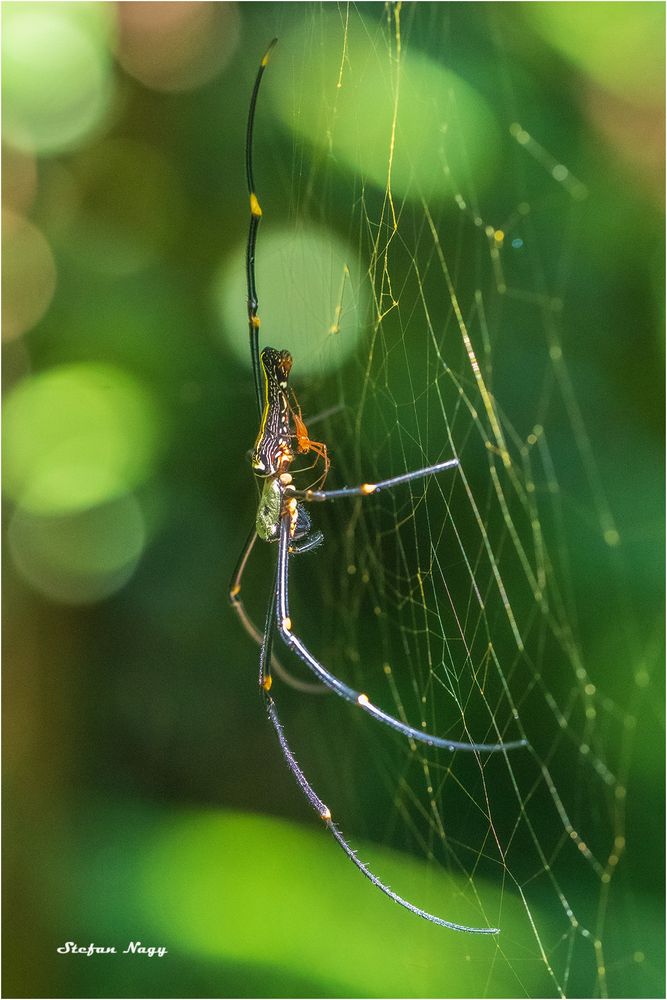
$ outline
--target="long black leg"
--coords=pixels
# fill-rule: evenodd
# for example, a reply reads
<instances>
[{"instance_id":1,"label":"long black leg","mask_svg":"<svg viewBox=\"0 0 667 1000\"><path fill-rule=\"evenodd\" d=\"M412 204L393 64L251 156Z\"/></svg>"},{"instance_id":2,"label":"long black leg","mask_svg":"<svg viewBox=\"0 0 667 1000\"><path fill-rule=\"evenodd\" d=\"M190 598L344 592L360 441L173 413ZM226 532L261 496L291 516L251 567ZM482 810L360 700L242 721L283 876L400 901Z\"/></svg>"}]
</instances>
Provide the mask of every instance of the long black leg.
<instances>
[{"instance_id":1,"label":"long black leg","mask_svg":"<svg viewBox=\"0 0 667 1000\"><path fill-rule=\"evenodd\" d=\"M255 190L252 159L253 145L253 134L256 104L263 73L268 63L271 52L277 41L274 37L261 61L252 92L247 125L245 154L246 174L251 213L246 254L247 302L250 347L259 417L261 418L263 406L261 372L259 354L259 330L260 322L257 314L258 304L255 275L255 251L257 234L262 212Z\"/></svg>"},{"instance_id":2,"label":"long black leg","mask_svg":"<svg viewBox=\"0 0 667 1000\"><path fill-rule=\"evenodd\" d=\"M319 490L294 490L293 495L298 499L308 501L323 501L360 495L365 496L420 478L458 467L460 461L455 458L440 463L406 473L375 483L365 483L357 486L325 491Z\"/></svg>"},{"instance_id":3,"label":"long black leg","mask_svg":"<svg viewBox=\"0 0 667 1000\"><path fill-rule=\"evenodd\" d=\"M450 750L460 750L478 752L494 752L527 746L525 739L501 743L467 743L441 738L409 726L372 704L367 695L352 689L329 672L312 654L292 630L292 623L289 613L288 582L290 521L291 517L289 511L282 516L280 530L277 579L277 627L282 639L288 647L294 651L320 681L347 701L356 705L372 717L410 738L428 745Z\"/></svg>"},{"instance_id":4,"label":"long black leg","mask_svg":"<svg viewBox=\"0 0 667 1000\"><path fill-rule=\"evenodd\" d=\"M268 667L271 657L271 651L278 586L269 600L260 657L259 686L268 717L274 727L283 756L303 794L341 848L352 862L372 884L395 902L412 913L430 922L455 931L477 934L492 935L499 933L499 928L480 928L463 925L442 919L412 904L394 892L379 879L357 856L340 830L333 822L330 810L318 796L299 765L287 740L273 699L270 695L271 682Z\"/></svg>"},{"instance_id":5,"label":"long black leg","mask_svg":"<svg viewBox=\"0 0 667 1000\"><path fill-rule=\"evenodd\" d=\"M253 527L245 543L231 579L228 592L229 601L246 632L261 647L263 640L263 636L248 614L240 596L243 573L258 536ZM281 680L293 688L307 694L317 694L328 693L328 689L320 684L300 680L292 676L281 663L275 654L271 654L271 668ZM313 547L319 541L315 538L308 547ZM306 547L297 551L308 551Z\"/></svg>"}]
</instances>

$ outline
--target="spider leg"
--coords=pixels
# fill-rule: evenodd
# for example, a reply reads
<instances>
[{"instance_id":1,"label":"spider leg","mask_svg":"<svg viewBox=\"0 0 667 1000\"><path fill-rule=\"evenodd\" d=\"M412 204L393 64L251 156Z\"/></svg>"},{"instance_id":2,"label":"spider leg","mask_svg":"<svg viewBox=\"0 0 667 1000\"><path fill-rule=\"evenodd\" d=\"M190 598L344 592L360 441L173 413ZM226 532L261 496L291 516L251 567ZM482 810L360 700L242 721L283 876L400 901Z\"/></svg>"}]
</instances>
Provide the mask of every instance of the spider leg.
<instances>
[{"instance_id":1,"label":"spider leg","mask_svg":"<svg viewBox=\"0 0 667 1000\"><path fill-rule=\"evenodd\" d=\"M240 596L242 577L247 563L257 538L257 531L253 527L247 539L231 580L228 592L229 602L236 613L247 634L261 647L263 640L262 634L246 612L244 604ZM308 694L319 694L328 693L327 688L318 683L312 683L300 680L292 676L281 663L276 655L272 653L271 662L271 667L277 676L284 682L295 689ZM297 551L305 551L316 546L322 540L315 537Z\"/></svg>"},{"instance_id":2,"label":"spider leg","mask_svg":"<svg viewBox=\"0 0 667 1000\"><path fill-rule=\"evenodd\" d=\"M282 639L288 647L292 649L321 682L347 701L356 705L372 717L408 737L425 744L450 750L461 750L477 752L493 752L527 746L526 739L496 743L471 743L445 739L407 725L371 703L367 695L350 688L332 674L317 660L300 639L292 630L292 622L289 614L288 583L290 520L291 515L288 510L281 519L278 555L277 586L277 627Z\"/></svg>"},{"instance_id":3,"label":"spider leg","mask_svg":"<svg viewBox=\"0 0 667 1000\"><path fill-rule=\"evenodd\" d=\"M456 458L396 476L376 483L364 483L357 486L325 491L319 490L295 490L293 495L298 499L308 501L323 501L358 495L365 496L416 479L421 478L444 471L448 469L458 467L460 461Z\"/></svg>"},{"instance_id":4,"label":"spider leg","mask_svg":"<svg viewBox=\"0 0 667 1000\"><path fill-rule=\"evenodd\" d=\"M251 214L246 249L247 308L249 328L249 340L258 410L261 419L263 407L262 384L259 351L259 333L260 321L257 314L258 310L255 269L255 256L257 233L261 218L262 212L255 190L253 167L253 135L256 104L262 77L277 39L273 38L261 61L252 92L247 123L245 154L246 176Z\"/></svg>"},{"instance_id":5,"label":"spider leg","mask_svg":"<svg viewBox=\"0 0 667 1000\"><path fill-rule=\"evenodd\" d=\"M277 594L277 588L273 591L268 607L264 633L262 637L260 659L259 686L268 717L275 730L283 757L305 797L349 859L373 885L398 904L418 916L432 923L460 932L488 935L499 934L499 928L480 928L463 925L442 919L412 904L386 886L358 857L340 830L333 822L330 810L319 797L301 769L287 740L273 699L269 693L271 686L267 665L272 655L271 651Z\"/></svg>"},{"instance_id":6,"label":"spider leg","mask_svg":"<svg viewBox=\"0 0 667 1000\"><path fill-rule=\"evenodd\" d=\"M312 550L320 546L324 542L324 537L321 531L317 530L310 533L300 540L293 540L290 546L290 554L301 554Z\"/></svg>"}]
</instances>

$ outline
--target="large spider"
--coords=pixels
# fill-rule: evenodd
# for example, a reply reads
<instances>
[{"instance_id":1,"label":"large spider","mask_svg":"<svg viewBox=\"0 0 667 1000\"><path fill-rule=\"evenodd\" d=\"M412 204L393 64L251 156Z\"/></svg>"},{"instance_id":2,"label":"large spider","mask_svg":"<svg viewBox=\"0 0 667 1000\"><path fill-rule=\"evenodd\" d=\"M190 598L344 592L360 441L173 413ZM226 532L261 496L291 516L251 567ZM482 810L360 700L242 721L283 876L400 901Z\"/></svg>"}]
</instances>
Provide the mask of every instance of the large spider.
<instances>
[{"instance_id":1,"label":"large spider","mask_svg":"<svg viewBox=\"0 0 667 1000\"><path fill-rule=\"evenodd\" d=\"M375 483L330 490L296 488L289 470L295 458L293 441L300 453L312 452L323 461L324 471L318 484L322 486L330 465L325 444L311 441L303 421L290 404L288 382L293 359L288 351L266 347L259 353L259 324L254 262L257 232L262 213L255 191L252 164L252 144L255 110L261 79L277 39L273 40L261 61L252 92L246 136L246 170L251 212L246 258L250 346L260 423L251 461L260 492L258 515L239 559L230 585L229 598L244 627L260 646L259 687L267 713L276 733L283 756L305 797L353 864L380 890L409 911L433 923L455 930L480 934L497 934L499 929L471 927L448 921L422 910L388 888L360 861L332 819L331 811L318 796L298 764L284 734L271 692L273 667L280 668L272 653L272 641L275 628L286 646L294 652L322 684L375 719L415 741L452 751L497 752L527 745L525 740L502 743L466 743L441 738L408 725L371 703L367 695L354 690L327 671L296 634L289 611L289 557L314 549L324 541L321 531L313 529L303 504L367 495L459 466L457 457ZM278 553L275 581L262 633L252 623L240 598L242 574L257 538L277 543Z\"/></svg>"}]
</instances>

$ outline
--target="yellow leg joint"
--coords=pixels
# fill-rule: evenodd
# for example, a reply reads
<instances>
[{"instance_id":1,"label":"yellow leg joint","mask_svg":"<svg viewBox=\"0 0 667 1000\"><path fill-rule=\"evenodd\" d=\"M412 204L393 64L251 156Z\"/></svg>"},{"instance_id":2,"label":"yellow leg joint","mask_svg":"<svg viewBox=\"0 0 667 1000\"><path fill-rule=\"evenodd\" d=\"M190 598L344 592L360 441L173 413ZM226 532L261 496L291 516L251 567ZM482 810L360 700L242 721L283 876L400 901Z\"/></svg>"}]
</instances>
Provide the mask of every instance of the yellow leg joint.
<instances>
[{"instance_id":1,"label":"yellow leg joint","mask_svg":"<svg viewBox=\"0 0 667 1000\"><path fill-rule=\"evenodd\" d=\"M249 197L250 201L250 206L251 214L256 217L262 217L262 210L258 201L257 197L254 192L251 192Z\"/></svg>"},{"instance_id":2,"label":"yellow leg joint","mask_svg":"<svg viewBox=\"0 0 667 1000\"><path fill-rule=\"evenodd\" d=\"M266 67L269 61L271 53L273 49L277 42L277 38L274 38L271 42L261 61L261 66Z\"/></svg>"},{"instance_id":3,"label":"yellow leg joint","mask_svg":"<svg viewBox=\"0 0 667 1000\"><path fill-rule=\"evenodd\" d=\"M272 675L267 675L262 682L262 686L265 691L269 692L272 686Z\"/></svg>"}]
</instances>

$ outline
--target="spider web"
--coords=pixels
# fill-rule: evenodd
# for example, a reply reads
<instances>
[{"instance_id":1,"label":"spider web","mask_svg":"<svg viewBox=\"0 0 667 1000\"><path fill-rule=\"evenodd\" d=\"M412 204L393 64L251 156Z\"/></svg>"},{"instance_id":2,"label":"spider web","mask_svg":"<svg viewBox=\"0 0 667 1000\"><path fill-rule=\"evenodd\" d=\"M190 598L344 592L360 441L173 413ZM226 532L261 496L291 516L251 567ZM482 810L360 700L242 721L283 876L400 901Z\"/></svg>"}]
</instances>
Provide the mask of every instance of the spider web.
<instances>
[{"instance_id":1,"label":"spider web","mask_svg":"<svg viewBox=\"0 0 667 1000\"><path fill-rule=\"evenodd\" d=\"M596 450L566 359L568 282L575 259L575 233L588 193L585 185L524 127L507 48L496 18L477 18L489 33L478 42L494 52L505 155L512 168L488 218L472 178L461 171L448 198L394 189L392 171L401 130L387 136L385 190L359 176L340 179L336 98L322 82L327 153L295 140L289 186L293 226L307 214L343 233L364 263L359 283L335 284L336 307L328 339L341 335L336 322L346 310L361 311L361 334L351 362L335 376L326 373L329 342L321 349L322 371L301 388L295 361L295 382L306 417L326 411L315 436L329 443L333 463L329 486L373 481L457 455L461 468L374 497L316 510L328 542L315 560L299 560L292 572L300 629L328 666L405 721L456 740L528 739L530 747L503 755L449 754L403 742L327 703L331 729L320 711L326 744L344 743L350 761L321 765L330 789L346 783L338 815L346 832L384 840L421 854L446 872L478 915L502 928L486 994L497 995L499 969L513 968L518 995L615 995L615 971L643 960L641 930L619 944L619 928L630 919L621 871L626 842L626 797L651 643L626 624L632 620L619 534L598 469ZM303 49L335 47L340 64L338 87L350 85L358 68L350 54L350 37L362 29L398 110L404 54L438 27L446 54L459 39L440 4L373 11L309 9ZM296 119L313 85L307 70L290 63ZM622 661L629 684L605 692L606 655ZM577 546L585 547L597 572L592 596L582 584ZM596 648L591 619L603 612L611 634L604 652ZM344 183L350 210L342 224L333 214ZM434 169L448 169L446 153Z\"/></svg>"}]
</instances>

